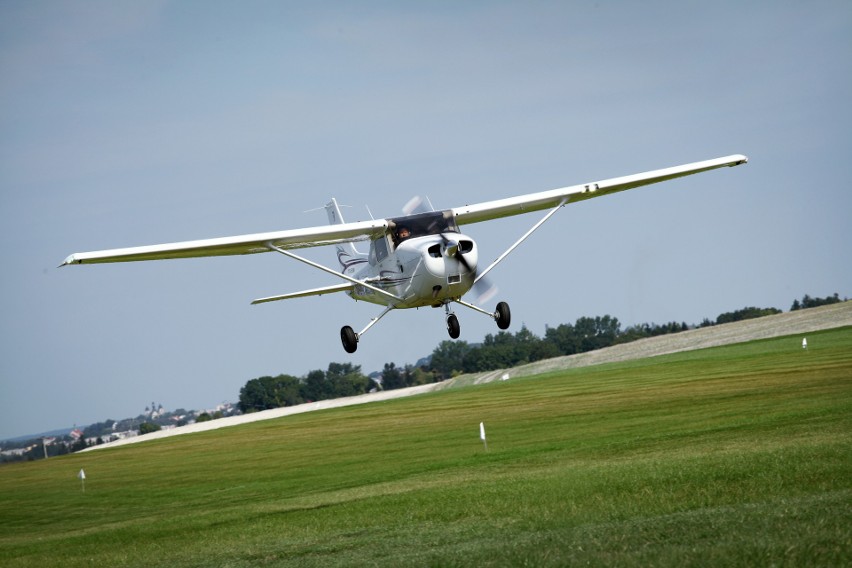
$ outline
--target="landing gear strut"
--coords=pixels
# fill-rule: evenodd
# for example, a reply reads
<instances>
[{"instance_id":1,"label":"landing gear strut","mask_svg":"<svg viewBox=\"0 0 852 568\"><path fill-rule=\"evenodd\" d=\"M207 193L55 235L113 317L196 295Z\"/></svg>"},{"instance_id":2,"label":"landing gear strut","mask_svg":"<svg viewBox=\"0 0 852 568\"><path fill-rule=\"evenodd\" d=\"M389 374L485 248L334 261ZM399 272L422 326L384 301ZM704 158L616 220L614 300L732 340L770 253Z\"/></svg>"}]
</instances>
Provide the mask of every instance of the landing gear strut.
<instances>
[{"instance_id":1,"label":"landing gear strut","mask_svg":"<svg viewBox=\"0 0 852 568\"><path fill-rule=\"evenodd\" d=\"M496 311L492 313L474 305L455 298L454 302L474 310L490 317L495 320L499 329L504 330L509 328L511 320L511 314L509 306L506 302L501 302L497 304ZM451 338L456 339L460 336L460 327L457 318L454 313L450 312L449 305L445 303L447 329Z\"/></svg>"},{"instance_id":2,"label":"landing gear strut","mask_svg":"<svg viewBox=\"0 0 852 568\"><path fill-rule=\"evenodd\" d=\"M368 325L357 334L350 326L344 326L340 331L342 345L347 353L354 353L357 349L358 343L361 337L375 324L388 313L395 308L393 305L389 305L380 315L372 319Z\"/></svg>"}]
</instances>

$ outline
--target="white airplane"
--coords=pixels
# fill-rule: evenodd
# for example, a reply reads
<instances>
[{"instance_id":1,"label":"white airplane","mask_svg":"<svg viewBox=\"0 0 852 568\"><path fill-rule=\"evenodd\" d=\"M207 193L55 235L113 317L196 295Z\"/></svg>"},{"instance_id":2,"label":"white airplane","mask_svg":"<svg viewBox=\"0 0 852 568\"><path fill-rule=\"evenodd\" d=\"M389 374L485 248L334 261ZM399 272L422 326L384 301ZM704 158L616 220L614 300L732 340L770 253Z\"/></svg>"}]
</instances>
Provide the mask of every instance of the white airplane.
<instances>
[{"instance_id":1,"label":"white airplane","mask_svg":"<svg viewBox=\"0 0 852 568\"><path fill-rule=\"evenodd\" d=\"M71 254L61 265L100 263L249 254L274 251L340 278L344 282L330 286L253 300L252 304L346 291L351 298L385 306L384 310L357 333L349 326L344 326L340 332L343 348L354 354L363 335L391 310L430 306L445 309L448 334L454 339L460 336L460 325L450 305L458 304L493 318L500 329L508 329L511 319L509 305L500 301L493 313L463 300L464 296L538 228L563 206L596 197L710 170L747 163L748 158L742 154L725 157L632 175L449 209L354 223L344 223L336 199L325 205L331 225L265 233ZM480 271L477 245L472 238L460 232L459 226L542 210L549 211L501 255ZM335 245L341 270L336 270L294 254L291 249ZM369 253L360 253L352 243L370 241Z\"/></svg>"}]
</instances>

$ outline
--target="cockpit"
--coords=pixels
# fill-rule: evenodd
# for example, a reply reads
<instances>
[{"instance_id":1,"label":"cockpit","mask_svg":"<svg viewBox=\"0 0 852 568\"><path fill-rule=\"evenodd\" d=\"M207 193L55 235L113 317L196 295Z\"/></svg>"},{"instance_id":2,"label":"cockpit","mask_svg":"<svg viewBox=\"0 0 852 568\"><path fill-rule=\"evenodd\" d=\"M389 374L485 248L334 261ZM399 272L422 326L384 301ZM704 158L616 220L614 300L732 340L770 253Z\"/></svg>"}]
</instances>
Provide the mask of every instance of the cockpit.
<instances>
[{"instance_id":1,"label":"cockpit","mask_svg":"<svg viewBox=\"0 0 852 568\"><path fill-rule=\"evenodd\" d=\"M458 226L450 210L440 212L431 212L396 218L388 219L389 235L384 235L372 241L368 258L371 266L381 262L391 253L391 245L394 251L402 243L408 239L432 235L439 235L443 233L459 233Z\"/></svg>"},{"instance_id":2,"label":"cockpit","mask_svg":"<svg viewBox=\"0 0 852 568\"><path fill-rule=\"evenodd\" d=\"M442 211L438 212L431 212L390 219L388 221L391 236L395 247L407 239L444 233L458 233L459 229L454 217L450 211Z\"/></svg>"}]
</instances>

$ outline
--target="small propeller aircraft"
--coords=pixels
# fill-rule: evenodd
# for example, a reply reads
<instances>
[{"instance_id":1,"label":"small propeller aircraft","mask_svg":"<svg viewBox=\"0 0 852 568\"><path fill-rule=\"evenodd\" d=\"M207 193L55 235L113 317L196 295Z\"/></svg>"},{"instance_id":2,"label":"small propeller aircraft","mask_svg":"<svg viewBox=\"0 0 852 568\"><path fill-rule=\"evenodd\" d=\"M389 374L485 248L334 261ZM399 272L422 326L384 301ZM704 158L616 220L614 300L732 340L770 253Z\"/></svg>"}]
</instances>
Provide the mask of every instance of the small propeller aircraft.
<instances>
[{"instance_id":1,"label":"small propeller aircraft","mask_svg":"<svg viewBox=\"0 0 852 568\"><path fill-rule=\"evenodd\" d=\"M346 292L351 298L385 306L384 310L357 333L348 325L339 332L346 352L354 353L363 335L391 310L424 307L444 308L447 331L454 340L460 336L460 322L450 306L457 304L493 318L500 329L509 328L511 317L508 303L499 302L494 313L461 299L473 288L482 284L485 276L563 206L596 197L710 170L748 163L745 155L732 155L720 158L531 194L442 210L413 213L399 217L350 223L345 223L336 199L325 205L330 223L326 226L174 243L70 254L61 265L120 262L276 252L344 280L339 284L253 300L253 304L341 292ZM548 209L544 216L488 266L480 271L478 249L474 239L460 232L460 226ZM295 254L291 249L335 245L341 270L336 270ZM360 253L352 243L369 240L369 253Z\"/></svg>"}]
</instances>

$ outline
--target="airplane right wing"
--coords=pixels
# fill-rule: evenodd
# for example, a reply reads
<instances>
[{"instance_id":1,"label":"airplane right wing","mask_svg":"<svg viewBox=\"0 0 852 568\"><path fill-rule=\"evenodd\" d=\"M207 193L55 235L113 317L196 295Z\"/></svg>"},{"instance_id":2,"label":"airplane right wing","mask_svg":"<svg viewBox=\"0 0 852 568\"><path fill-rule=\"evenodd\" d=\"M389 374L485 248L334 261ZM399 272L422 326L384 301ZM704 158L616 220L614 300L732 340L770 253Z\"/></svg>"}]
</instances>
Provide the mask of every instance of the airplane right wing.
<instances>
[{"instance_id":1,"label":"airplane right wing","mask_svg":"<svg viewBox=\"0 0 852 568\"><path fill-rule=\"evenodd\" d=\"M69 254L61 265L104 263L182 258L249 254L269 252L276 247L282 249L293 249L367 240L384 234L387 228L387 220L375 220L362 222L347 223L316 227L183 242Z\"/></svg>"}]
</instances>

